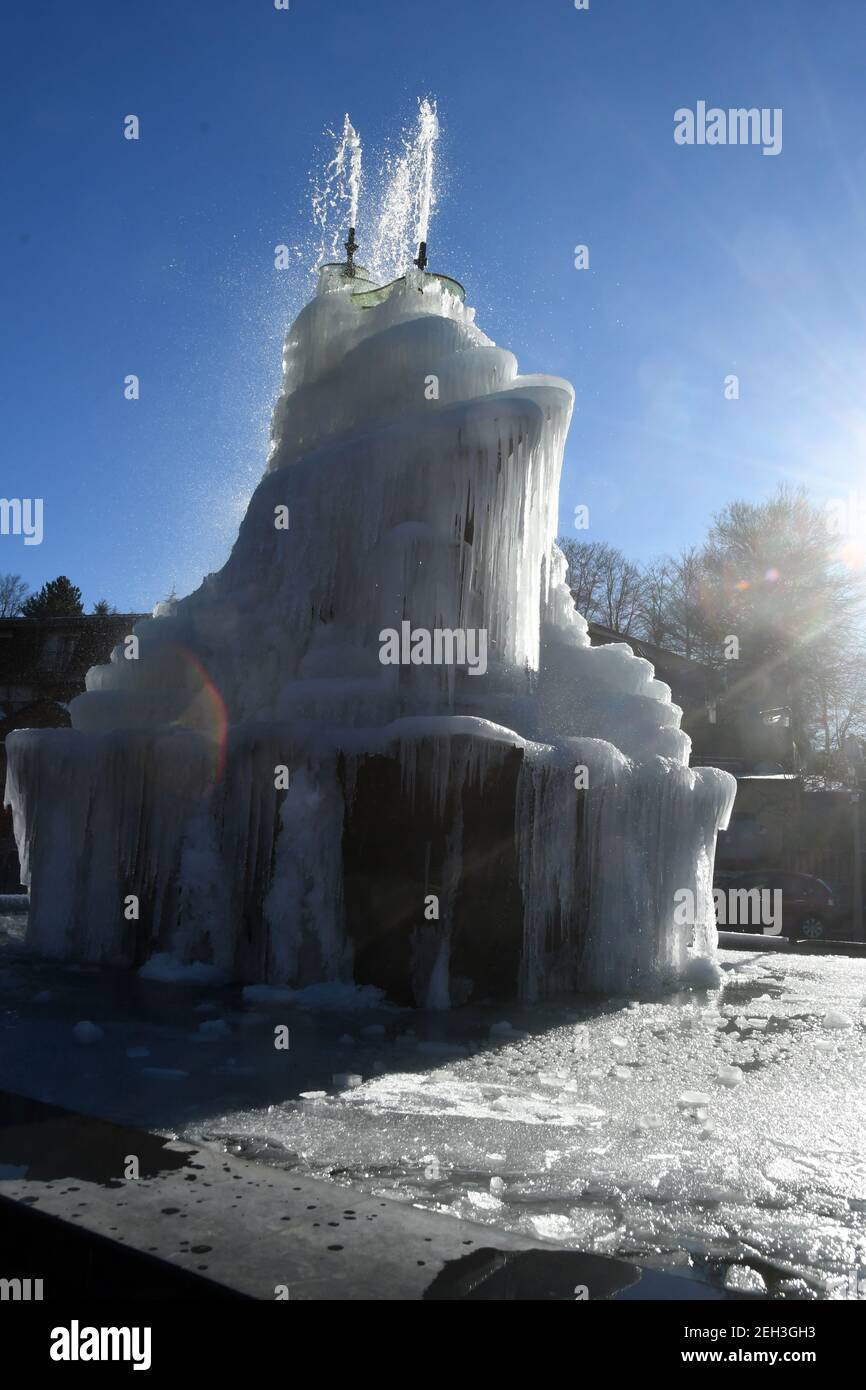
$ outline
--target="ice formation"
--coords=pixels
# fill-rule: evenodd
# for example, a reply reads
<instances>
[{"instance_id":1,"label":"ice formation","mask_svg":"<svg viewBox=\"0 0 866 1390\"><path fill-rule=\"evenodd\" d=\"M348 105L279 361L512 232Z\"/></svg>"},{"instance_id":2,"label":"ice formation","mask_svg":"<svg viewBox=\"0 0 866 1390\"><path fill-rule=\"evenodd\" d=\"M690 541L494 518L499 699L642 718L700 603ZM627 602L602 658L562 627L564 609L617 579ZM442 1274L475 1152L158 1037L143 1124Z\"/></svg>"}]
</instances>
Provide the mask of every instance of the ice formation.
<instances>
[{"instance_id":1,"label":"ice formation","mask_svg":"<svg viewBox=\"0 0 866 1390\"><path fill-rule=\"evenodd\" d=\"M209 966L240 981L299 986L342 980L389 988L375 951L400 957L413 1001L430 1007L507 990L484 978L504 917L518 917L514 987L527 1001L578 989L621 991L671 980L714 980L715 929L710 891L716 831L727 823L735 784L724 772L688 768L689 744L668 689L625 644L593 648L565 582L565 560L554 544L561 464L574 399L570 384L550 376L519 376L515 357L479 330L456 282L412 268L388 287L333 263L322 268L317 292L287 333L268 464L225 567L185 599L160 605L88 680L71 709L73 730L22 731L9 736L7 790L31 903L29 942L45 955L141 965L156 955ZM381 634L408 622L418 631L486 634L485 673L452 663L383 665ZM405 904L371 944L383 898L371 899L364 874L389 878ZM370 824L395 838L386 868L347 863L371 853ZM691 933L673 924L674 892L694 892L698 922ZM343 172L360 147L347 117ZM489 882L504 883L501 894L482 909ZM429 894L439 915L424 917ZM366 964L356 971L362 937Z\"/></svg>"},{"instance_id":2,"label":"ice formation","mask_svg":"<svg viewBox=\"0 0 866 1390\"><path fill-rule=\"evenodd\" d=\"M722 988L709 994L680 990L637 1000L576 1000L564 1006L482 1005L435 1014L386 1006L380 996L336 982L296 990L258 985L243 990L204 981L173 984L121 974L108 990L100 972L30 958L9 943L0 954L0 993L6 1026L0 1058L0 1089L38 1095L47 1103L217 1146L312 1177L348 1184L344 1205L354 1207L359 1190L479 1221L491 1227L482 1243L495 1244L500 1230L638 1262L660 1264L719 1282L732 1262L760 1269L772 1296L856 1297L855 1269L866 1269L866 1092L862 1084L866 1055L866 959L721 949ZM230 1031L201 1044L198 1025L204 1015L226 1020ZM72 1030L80 1019L104 1031L104 1040L81 1048ZM822 1022L830 1009L844 1012L856 1026L826 1033ZM291 1031L290 1055L273 1047L278 1024ZM745 1017L768 1025L752 1031ZM347 1077L363 1079L345 1091Z\"/></svg>"}]
</instances>

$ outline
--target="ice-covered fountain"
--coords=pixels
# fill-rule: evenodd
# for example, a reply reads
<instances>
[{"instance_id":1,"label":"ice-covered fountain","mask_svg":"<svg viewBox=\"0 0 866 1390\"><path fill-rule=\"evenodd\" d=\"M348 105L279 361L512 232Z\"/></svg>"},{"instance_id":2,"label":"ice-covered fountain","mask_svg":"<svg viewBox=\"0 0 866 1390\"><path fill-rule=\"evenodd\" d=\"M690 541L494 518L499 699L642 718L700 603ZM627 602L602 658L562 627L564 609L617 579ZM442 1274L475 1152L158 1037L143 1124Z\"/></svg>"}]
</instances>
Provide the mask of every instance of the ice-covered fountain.
<instances>
[{"instance_id":1,"label":"ice-covered fountain","mask_svg":"<svg viewBox=\"0 0 866 1390\"><path fill-rule=\"evenodd\" d=\"M158 953L182 963L204 962L240 981L303 984L336 978L380 985L397 1001L440 1007L474 998L633 990L665 982L714 980L715 930L710 892L716 832L728 819L735 783L721 771L689 768L689 742L667 688L625 644L593 648L566 585L564 560L554 543L561 464L574 391L558 377L519 375L515 357L479 330L458 282L426 270L427 227L433 202L435 107L422 105L417 135L394 162L371 240L371 269L356 261L361 146L347 119L320 209L320 226L351 227L346 258L322 264L316 292L287 333L269 459L225 566L184 599L159 606L89 679L71 708L73 729L17 732L9 737L7 789L31 904L28 942L43 955L140 966ZM674 893L692 889L697 907L693 930L674 925Z\"/></svg>"}]
</instances>

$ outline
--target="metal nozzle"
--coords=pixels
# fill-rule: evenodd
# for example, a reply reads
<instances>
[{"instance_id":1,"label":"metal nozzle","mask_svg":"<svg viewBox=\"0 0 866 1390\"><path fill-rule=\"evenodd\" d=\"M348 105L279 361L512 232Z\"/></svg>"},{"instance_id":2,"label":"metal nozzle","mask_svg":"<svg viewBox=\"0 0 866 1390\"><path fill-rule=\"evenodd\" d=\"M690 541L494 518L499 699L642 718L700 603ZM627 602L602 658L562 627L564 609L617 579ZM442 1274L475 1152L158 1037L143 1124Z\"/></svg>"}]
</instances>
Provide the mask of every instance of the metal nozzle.
<instances>
[{"instance_id":1,"label":"metal nozzle","mask_svg":"<svg viewBox=\"0 0 866 1390\"><path fill-rule=\"evenodd\" d=\"M350 226L349 231L348 240L343 244L347 253L346 273L347 277L351 278L355 277L354 254L358 247L355 237L355 228Z\"/></svg>"}]
</instances>

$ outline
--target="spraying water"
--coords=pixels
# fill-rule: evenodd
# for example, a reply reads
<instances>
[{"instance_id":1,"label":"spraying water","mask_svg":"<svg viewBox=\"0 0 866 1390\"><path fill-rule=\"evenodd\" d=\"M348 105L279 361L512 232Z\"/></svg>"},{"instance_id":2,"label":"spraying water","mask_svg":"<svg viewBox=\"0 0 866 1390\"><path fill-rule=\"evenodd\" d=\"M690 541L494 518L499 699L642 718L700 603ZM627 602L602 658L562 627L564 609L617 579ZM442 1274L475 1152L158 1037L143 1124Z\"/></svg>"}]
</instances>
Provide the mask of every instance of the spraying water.
<instances>
[{"instance_id":1,"label":"spraying water","mask_svg":"<svg viewBox=\"0 0 866 1390\"><path fill-rule=\"evenodd\" d=\"M335 156L326 166L320 181L314 181L311 198L312 216L318 235L315 264L310 268L316 270L323 261L342 260L342 244L348 228L357 224L362 162L362 148L360 138L346 113L341 134L330 133L336 141Z\"/></svg>"},{"instance_id":2,"label":"spraying water","mask_svg":"<svg viewBox=\"0 0 866 1390\"><path fill-rule=\"evenodd\" d=\"M419 242L427 240L430 218L436 203L435 180L435 146L440 132L435 102L420 98L416 122L401 137L402 148L398 156L386 155L383 164L383 191L378 222L371 250L363 258L377 280L386 281L402 275L410 266Z\"/></svg>"},{"instance_id":3,"label":"spraying water","mask_svg":"<svg viewBox=\"0 0 866 1390\"><path fill-rule=\"evenodd\" d=\"M424 100L419 105L417 148L419 175L415 192L416 221L414 243L427 242L430 217L435 201L433 181L434 159L434 149L439 133L439 126L435 103Z\"/></svg>"}]
</instances>

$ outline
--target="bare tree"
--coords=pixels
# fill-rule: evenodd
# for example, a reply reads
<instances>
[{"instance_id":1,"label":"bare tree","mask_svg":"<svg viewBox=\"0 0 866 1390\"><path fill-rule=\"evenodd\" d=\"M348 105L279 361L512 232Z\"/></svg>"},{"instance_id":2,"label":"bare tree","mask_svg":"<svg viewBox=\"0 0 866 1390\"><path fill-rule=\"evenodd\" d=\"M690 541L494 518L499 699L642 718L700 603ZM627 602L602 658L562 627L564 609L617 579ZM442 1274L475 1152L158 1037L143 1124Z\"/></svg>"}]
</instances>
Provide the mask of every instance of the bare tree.
<instances>
[{"instance_id":1,"label":"bare tree","mask_svg":"<svg viewBox=\"0 0 866 1390\"><path fill-rule=\"evenodd\" d=\"M846 759L846 752L852 739L861 743L866 739L866 639L862 635L839 652L828 651L818 654L802 687L808 713L807 718L812 744L820 764L826 770Z\"/></svg>"},{"instance_id":2,"label":"bare tree","mask_svg":"<svg viewBox=\"0 0 866 1390\"><path fill-rule=\"evenodd\" d=\"M598 620L604 584L604 573L612 548L604 542L579 542L569 538L560 538L557 543L568 561L567 581L578 611L589 620Z\"/></svg>"},{"instance_id":3,"label":"bare tree","mask_svg":"<svg viewBox=\"0 0 866 1390\"><path fill-rule=\"evenodd\" d=\"M712 607L709 601L706 564L703 551L694 545L669 560L670 578L667 607L668 643L672 649L691 660L710 661L712 656L711 632L714 625L710 618Z\"/></svg>"},{"instance_id":4,"label":"bare tree","mask_svg":"<svg viewBox=\"0 0 866 1390\"><path fill-rule=\"evenodd\" d=\"M588 619L627 635L634 629L641 602L642 578L639 568L625 557L621 551L605 542L579 542L564 537L557 542L568 562L567 581L579 612Z\"/></svg>"},{"instance_id":5,"label":"bare tree","mask_svg":"<svg viewBox=\"0 0 866 1390\"><path fill-rule=\"evenodd\" d=\"M605 568L603 579L602 612L601 622L614 631L626 635L631 634L639 614L642 600L642 575L638 566L624 557L621 552L615 551L611 555Z\"/></svg>"},{"instance_id":6,"label":"bare tree","mask_svg":"<svg viewBox=\"0 0 866 1390\"><path fill-rule=\"evenodd\" d=\"M29 592L29 586L18 574L11 574L0 575L0 617L15 617L19 615Z\"/></svg>"},{"instance_id":7,"label":"bare tree","mask_svg":"<svg viewBox=\"0 0 866 1390\"><path fill-rule=\"evenodd\" d=\"M705 543L640 568L607 542L558 541L568 561L567 581L579 611L588 619L626 635L637 635L694 661L725 670L727 692L742 705L760 709L790 707L794 740L801 749L812 748L815 769L845 767L854 748L866 748L866 638L863 621L866 604L866 581L843 563L826 514L801 491L782 486L771 499L760 503L733 502L716 516ZM736 660L729 659L728 638L737 638Z\"/></svg>"},{"instance_id":8,"label":"bare tree","mask_svg":"<svg viewBox=\"0 0 866 1390\"><path fill-rule=\"evenodd\" d=\"M652 562L643 572L641 601L638 616L639 634L658 647L666 646L670 637L672 617L671 610L673 583L673 568L671 560L663 559Z\"/></svg>"}]
</instances>

